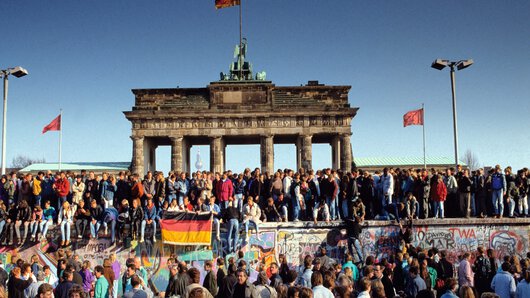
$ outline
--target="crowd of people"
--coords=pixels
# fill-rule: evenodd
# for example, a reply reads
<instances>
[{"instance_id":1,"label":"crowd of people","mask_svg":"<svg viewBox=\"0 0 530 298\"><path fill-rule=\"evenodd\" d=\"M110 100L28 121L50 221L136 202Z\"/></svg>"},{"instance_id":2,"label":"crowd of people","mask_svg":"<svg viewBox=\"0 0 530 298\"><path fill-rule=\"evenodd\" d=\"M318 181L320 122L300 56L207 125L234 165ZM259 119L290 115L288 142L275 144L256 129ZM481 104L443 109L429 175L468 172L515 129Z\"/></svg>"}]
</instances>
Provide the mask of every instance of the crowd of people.
<instances>
[{"instance_id":1,"label":"crowd of people","mask_svg":"<svg viewBox=\"0 0 530 298\"><path fill-rule=\"evenodd\" d=\"M111 242L131 240L156 242L158 221L167 212L208 212L212 214L216 240L220 240L220 226L225 225L229 256L240 251L240 234L246 242L252 229L259 239L260 222L345 221L348 235L348 257L344 260L334 260L326 256L325 248L319 257L306 256L301 268L290 268L284 258L280 263L261 268L254 284L248 281L249 272L243 259L228 258L226 268L222 256L216 260L217 273L206 275L204 286L199 285L200 273L174 256L169 260L170 278L165 297L361 297L394 297L397 293L407 297L428 297L434 293L444 297L465 297L495 291L503 298L516 296L516 284L530 297L527 287L530 277L527 273L530 258L519 262L514 255L499 264L497 259L481 257L481 250L472 260L488 259L490 265L486 271L478 263L470 264L471 256L464 254L458 262L458 270L444 258L444 253L434 250L424 251L414 248L409 241L389 259L377 260L362 255L358 236L366 219L408 221L416 219L455 217L503 217L528 216L529 171L525 168L513 175L511 167L496 166L485 175L482 169L471 172L467 169L449 169L445 171L384 168L373 173L361 170L344 172L327 169L312 171L284 169L273 173L262 173L259 168L238 174L227 171L223 173L195 172L190 174L170 172L167 176L160 172L148 172L141 180L138 174L122 172L116 175L83 171L79 174L70 172L27 174L20 176L15 173L2 177L0 185L0 242L4 245L21 245L28 242L56 240L46 233L54 225L60 227L60 246L67 248L74 239L109 237ZM38 259L32 264L17 261L8 268L9 278L0 279L7 287L9 297L49 297L48 292L54 291L56 296L75 297L89 293L95 297L118 297L127 293L131 295L160 294L149 287L146 272L139 259L128 260L125 268L112 258L93 268L87 259L81 264L70 251L71 257L59 257L58 271L52 274L50 268L39 269ZM117 280L123 276L123 293L118 293ZM215 266L207 261L204 269L209 273ZM407 240L408 227L399 234ZM509 279L510 289L503 287ZM31 287L30 294L23 292Z\"/></svg>"},{"instance_id":2,"label":"crowd of people","mask_svg":"<svg viewBox=\"0 0 530 298\"><path fill-rule=\"evenodd\" d=\"M204 262L203 271L181 260L174 254L168 257L166 263L169 273L165 289L156 288L150 280L140 257L129 258L122 265L113 253L99 265L93 267L90 260L80 261L78 255L67 249L59 249L56 253L58 258L57 267L52 270L47 264L43 266L37 255L32 256L29 262L21 258L12 258L10 264L0 265L0 298L52 298L115 298L119 297L134 298L160 297L205 298L391 298L395 297L418 298L523 298L530 297L530 253L523 259L508 255L499 260L495 256L495 251L478 247L476 251L463 253L454 263L448 260L447 252L434 249L424 249L407 244L389 257L378 260L369 255L361 262L354 263L354 258L348 253L342 260L329 257L325 247L321 247L317 256L305 255L301 266L291 266L284 255L279 255L278 261L267 264L264 259L251 266L257 273L251 282L250 265L246 262L242 251L227 258L219 257L213 260Z\"/></svg>"},{"instance_id":3,"label":"crowd of people","mask_svg":"<svg viewBox=\"0 0 530 298\"><path fill-rule=\"evenodd\" d=\"M161 172L149 172L144 176L122 172L116 175L83 171L79 174L71 172L45 173L3 176L0 182L0 242L5 245L20 245L27 241L47 241L47 231L54 223L60 227L61 245L68 246L74 238L98 238L101 234L110 236L112 242L129 238L143 242L146 237L146 228L151 227L150 240L156 242L158 221L167 212L213 212L216 238L220 237L220 225L225 224L229 232L227 241L231 252L236 251L240 230L244 229L243 238L247 236L250 229L255 229L259 238L259 223L264 222L357 220L361 222L366 219L390 220L459 217L521 217L528 216L529 173L527 167L514 174L510 166L503 170L498 165L485 175L482 169L471 172L467 169L448 169L444 172L424 169L398 169L388 168L373 173L361 170L345 172L328 169L313 171L284 169L273 173L262 173L259 168L238 174L227 171L223 173L195 172L190 174L170 172L167 177Z\"/></svg>"}]
</instances>

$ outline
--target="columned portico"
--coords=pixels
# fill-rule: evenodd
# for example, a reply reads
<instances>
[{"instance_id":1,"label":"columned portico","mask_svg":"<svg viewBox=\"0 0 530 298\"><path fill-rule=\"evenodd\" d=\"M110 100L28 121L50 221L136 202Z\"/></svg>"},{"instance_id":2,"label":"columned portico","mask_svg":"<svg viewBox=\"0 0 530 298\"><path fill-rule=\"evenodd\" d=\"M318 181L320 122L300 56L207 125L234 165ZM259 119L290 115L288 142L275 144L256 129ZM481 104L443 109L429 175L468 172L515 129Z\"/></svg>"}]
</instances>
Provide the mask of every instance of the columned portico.
<instances>
[{"instance_id":1,"label":"columned portico","mask_svg":"<svg viewBox=\"0 0 530 298\"><path fill-rule=\"evenodd\" d=\"M274 173L274 144L296 144L296 154L297 168L313 169L312 143L332 144L332 164L335 169L350 170L352 158L350 143L351 129L351 121L358 109L351 107L348 101L349 86L330 86L311 82L307 85L279 87L268 81L217 81L204 88L145 89L132 90L135 96L135 105L131 111L124 112L127 118L132 124L133 153L132 170L143 176L148 170L156 171L156 158L155 151L158 146L171 145L171 169L176 172L192 170L190 163L190 147L198 145L210 145L210 171L222 173L226 169L226 145L251 144L260 144L260 168L265 172ZM259 165L247 165L251 168Z\"/></svg>"}]
</instances>

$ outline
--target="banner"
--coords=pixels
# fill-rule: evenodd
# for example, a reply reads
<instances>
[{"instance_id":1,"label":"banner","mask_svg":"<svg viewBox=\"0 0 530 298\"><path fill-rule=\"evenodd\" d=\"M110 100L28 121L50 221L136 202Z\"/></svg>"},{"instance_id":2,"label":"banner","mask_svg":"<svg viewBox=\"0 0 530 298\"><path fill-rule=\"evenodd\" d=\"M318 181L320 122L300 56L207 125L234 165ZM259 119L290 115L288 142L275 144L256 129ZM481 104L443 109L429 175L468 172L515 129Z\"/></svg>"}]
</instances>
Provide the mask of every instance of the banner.
<instances>
[{"instance_id":1,"label":"banner","mask_svg":"<svg viewBox=\"0 0 530 298\"><path fill-rule=\"evenodd\" d=\"M160 222L163 243L177 245L211 245L212 229L212 216L209 212L205 213L183 212L166 212Z\"/></svg>"}]
</instances>

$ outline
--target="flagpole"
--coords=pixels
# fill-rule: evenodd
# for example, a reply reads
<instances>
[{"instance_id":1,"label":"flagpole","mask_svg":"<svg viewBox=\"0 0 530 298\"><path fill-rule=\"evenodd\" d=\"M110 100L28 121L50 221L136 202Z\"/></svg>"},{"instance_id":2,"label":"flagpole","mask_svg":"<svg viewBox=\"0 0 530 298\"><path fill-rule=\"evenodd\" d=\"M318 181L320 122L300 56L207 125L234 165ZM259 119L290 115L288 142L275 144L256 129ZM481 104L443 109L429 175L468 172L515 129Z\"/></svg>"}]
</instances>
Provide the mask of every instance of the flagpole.
<instances>
[{"instance_id":1,"label":"flagpole","mask_svg":"<svg viewBox=\"0 0 530 298\"><path fill-rule=\"evenodd\" d=\"M239 37L240 41L239 46L239 69L240 71L239 80L243 80L242 75L242 51L242 4L243 0L240 0L239 7Z\"/></svg>"},{"instance_id":2,"label":"flagpole","mask_svg":"<svg viewBox=\"0 0 530 298\"><path fill-rule=\"evenodd\" d=\"M59 160L58 169L59 173L61 171L62 155L62 119L62 109L60 109L60 113L59 120L60 118L59 136Z\"/></svg>"},{"instance_id":3,"label":"flagpole","mask_svg":"<svg viewBox=\"0 0 530 298\"><path fill-rule=\"evenodd\" d=\"M423 131L423 153L424 169L426 169L426 150L425 133L425 114L424 103L422 103L422 118L423 125L422 123Z\"/></svg>"}]
</instances>

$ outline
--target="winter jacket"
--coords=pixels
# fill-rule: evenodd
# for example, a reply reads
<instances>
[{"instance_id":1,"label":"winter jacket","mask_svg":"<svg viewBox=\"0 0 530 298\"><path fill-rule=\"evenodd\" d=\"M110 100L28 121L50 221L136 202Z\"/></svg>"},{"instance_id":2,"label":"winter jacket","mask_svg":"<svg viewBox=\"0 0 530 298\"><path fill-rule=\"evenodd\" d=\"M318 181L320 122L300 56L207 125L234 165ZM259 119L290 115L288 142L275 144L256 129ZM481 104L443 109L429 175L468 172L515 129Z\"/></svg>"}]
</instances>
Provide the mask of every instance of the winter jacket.
<instances>
[{"instance_id":1,"label":"winter jacket","mask_svg":"<svg viewBox=\"0 0 530 298\"><path fill-rule=\"evenodd\" d=\"M224 202L229 200L229 198L233 196L234 191L232 182L229 178L225 180L220 180L218 183L217 192L218 190L218 195L217 195L220 202Z\"/></svg>"},{"instance_id":2,"label":"winter jacket","mask_svg":"<svg viewBox=\"0 0 530 298\"><path fill-rule=\"evenodd\" d=\"M443 202L446 200L447 194L447 189L444 183L442 182L437 182L433 185L433 189L431 191L432 200L436 202Z\"/></svg>"},{"instance_id":3,"label":"winter jacket","mask_svg":"<svg viewBox=\"0 0 530 298\"><path fill-rule=\"evenodd\" d=\"M158 218L158 214L157 209L154 204L151 207L147 206L144 209L144 219L147 220L157 220Z\"/></svg>"},{"instance_id":4,"label":"winter jacket","mask_svg":"<svg viewBox=\"0 0 530 298\"><path fill-rule=\"evenodd\" d=\"M144 189L143 185L139 182L135 182L131 188L131 199L133 200L140 199L143 197L144 193Z\"/></svg>"},{"instance_id":5,"label":"winter jacket","mask_svg":"<svg viewBox=\"0 0 530 298\"><path fill-rule=\"evenodd\" d=\"M83 193L85 188L85 184L81 181L80 183L74 182L72 186L73 198L73 202L77 204L79 204L80 201L83 200Z\"/></svg>"},{"instance_id":6,"label":"winter jacket","mask_svg":"<svg viewBox=\"0 0 530 298\"><path fill-rule=\"evenodd\" d=\"M70 191L70 185L67 179L59 179L54 183L56 191L60 198L61 197L67 197Z\"/></svg>"}]
</instances>

